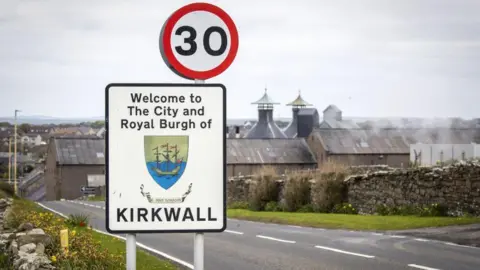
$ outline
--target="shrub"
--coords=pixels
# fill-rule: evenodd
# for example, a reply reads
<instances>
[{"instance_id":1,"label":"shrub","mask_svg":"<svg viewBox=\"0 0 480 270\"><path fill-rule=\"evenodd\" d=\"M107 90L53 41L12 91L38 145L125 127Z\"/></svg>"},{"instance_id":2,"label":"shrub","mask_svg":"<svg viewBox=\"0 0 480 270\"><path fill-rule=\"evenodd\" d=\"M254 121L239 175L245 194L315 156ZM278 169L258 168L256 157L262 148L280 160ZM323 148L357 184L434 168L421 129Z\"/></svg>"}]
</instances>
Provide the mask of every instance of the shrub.
<instances>
[{"instance_id":1,"label":"shrub","mask_svg":"<svg viewBox=\"0 0 480 270\"><path fill-rule=\"evenodd\" d=\"M238 201L234 202L233 202L229 204L229 208L232 209L248 209L249 207L248 202Z\"/></svg>"},{"instance_id":2,"label":"shrub","mask_svg":"<svg viewBox=\"0 0 480 270\"><path fill-rule=\"evenodd\" d=\"M65 220L65 223L71 226L75 226L84 227L88 226L89 222L89 218L88 215L78 214L71 214L67 217L69 218Z\"/></svg>"},{"instance_id":3,"label":"shrub","mask_svg":"<svg viewBox=\"0 0 480 270\"><path fill-rule=\"evenodd\" d=\"M283 192L284 192L285 208L286 211L296 211L311 202L310 194L311 192L311 186L310 181L313 177L312 173L306 172L298 172L289 174L286 181Z\"/></svg>"},{"instance_id":4,"label":"shrub","mask_svg":"<svg viewBox=\"0 0 480 270\"><path fill-rule=\"evenodd\" d=\"M260 211L264 210L267 203L273 201L278 202L279 192L279 187L276 180L278 176L275 171L272 167L263 167L255 176L253 179L255 182L249 186L249 200L248 204L250 209L256 211Z\"/></svg>"},{"instance_id":5,"label":"shrub","mask_svg":"<svg viewBox=\"0 0 480 270\"><path fill-rule=\"evenodd\" d=\"M446 206L439 204L435 203L428 206L423 207L421 213L420 211L420 216L448 216L448 209Z\"/></svg>"},{"instance_id":6,"label":"shrub","mask_svg":"<svg viewBox=\"0 0 480 270\"><path fill-rule=\"evenodd\" d=\"M346 198L346 194L347 190L345 185L344 180L347 175L347 172L344 166L331 162L327 162L326 166L321 168L320 172L315 175L315 182L313 186L312 198L312 202L314 206L316 211L323 212L330 212L336 204L340 204L344 202Z\"/></svg>"},{"instance_id":7,"label":"shrub","mask_svg":"<svg viewBox=\"0 0 480 270\"><path fill-rule=\"evenodd\" d=\"M281 211L281 207L280 209L278 202L274 201L269 201L271 202L266 203L265 207L265 211L273 212L280 211Z\"/></svg>"},{"instance_id":8,"label":"shrub","mask_svg":"<svg viewBox=\"0 0 480 270\"><path fill-rule=\"evenodd\" d=\"M435 204L427 205L422 207L413 205L401 206L389 206L382 204L384 205L378 205L375 212L380 215L385 216L390 215L413 216L428 216L432 217L437 216L437 217L442 216L448 216L448 209L446 206L439 204Z\"/></svg>"},{"instance_id":9,"label":"shrub","mask_svg":"<svg viewBox=\"0 0 480 270\"><path fill-rule=\"evenodd\" d=\"M314 208L312 204L307 204L305 205L304 205L297 210L297 212L302 213L307 213L314 212Z\"/></svg>"},{"instance_id":10,"label":"shrub","mask_svg":"<svg viewBox=\"0 0 480 270\"><path fill-rule=\"evenodd\" d=\"M341 203L343 204L339 204L335 205L332 212L340 214L358 214L358 209L354 208L351 204L347 203Z\"/></svg>"},{"instance_id":11,"label":"shrub","mask_svg":"<svg viewBox=\"0 0 480 270\"><path fill-rule=\"evenodd\" d=\"M15 194L13 185L10 184L5 182L0 182L0 190L4 192L10 197L14 197Z\"/></svg>"}]
</instances>

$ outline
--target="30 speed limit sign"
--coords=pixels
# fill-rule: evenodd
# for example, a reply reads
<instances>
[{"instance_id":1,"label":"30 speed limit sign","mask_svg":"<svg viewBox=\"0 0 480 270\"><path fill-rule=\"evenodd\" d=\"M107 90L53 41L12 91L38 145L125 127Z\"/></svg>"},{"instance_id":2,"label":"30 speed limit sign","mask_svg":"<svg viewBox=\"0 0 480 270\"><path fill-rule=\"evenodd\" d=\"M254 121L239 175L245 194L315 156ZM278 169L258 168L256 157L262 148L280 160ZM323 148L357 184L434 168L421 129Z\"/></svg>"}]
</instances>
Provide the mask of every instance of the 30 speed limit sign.
<instances>
[{"instance_id":1,"label":"30 speed limit sign","mask_svg":"<svg viewBox=\"0 0 480 270\"><path fill-rule=\"evenodd\" d=\"M205 80L216 76L222 73L231 65L237 54L239 43L238 32L234 23L230 16L222 9L214 5L206 3L192 3L181 8L176 11L167 19L162 28L159 45L161 54L164 61L170 69L178 75L184 78L194 80Z\"/></svg>"}]
</instances>

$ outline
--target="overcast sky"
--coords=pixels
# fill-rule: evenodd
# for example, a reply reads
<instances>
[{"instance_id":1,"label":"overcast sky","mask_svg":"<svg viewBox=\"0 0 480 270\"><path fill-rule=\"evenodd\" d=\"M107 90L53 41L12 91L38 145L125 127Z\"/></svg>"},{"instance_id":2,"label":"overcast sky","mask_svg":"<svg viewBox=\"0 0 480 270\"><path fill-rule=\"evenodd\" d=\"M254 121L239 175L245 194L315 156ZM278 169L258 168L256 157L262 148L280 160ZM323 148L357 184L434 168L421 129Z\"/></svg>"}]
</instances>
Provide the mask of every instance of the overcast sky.
<instances>
[{"instance_id":1,"label":"overcast sky","mask_svg":"<svg viewBox=\"0 0 480 270\"><path fill-rule=\"evenodd\" d=\"M250 103L261 97L266 86L271 97L283 105L276 107L275 116L290 117L290 109L282 104L293 101L300 88L303 97L321 111L330 104L336 104L347 116L372 117L404 116L409 117L480 117L480 0L466 0L329 0L272 0L268 1L248 0L219 0L211 2L226 10L236 22L240 37L240 44L237 57L231 67L223 74L208 81L225 84L228 92L228 118L256 117L256 108ZM12 115L15 108L21 109L25 115L44 115L62 117L79 117L104 116L104 88L110 82L190 82L172 73L162 61L158 47L159 32L164 22L173 11L192 1L178 0L35 0L0 0L0 116Z\"/></svg>"}]
</instances>

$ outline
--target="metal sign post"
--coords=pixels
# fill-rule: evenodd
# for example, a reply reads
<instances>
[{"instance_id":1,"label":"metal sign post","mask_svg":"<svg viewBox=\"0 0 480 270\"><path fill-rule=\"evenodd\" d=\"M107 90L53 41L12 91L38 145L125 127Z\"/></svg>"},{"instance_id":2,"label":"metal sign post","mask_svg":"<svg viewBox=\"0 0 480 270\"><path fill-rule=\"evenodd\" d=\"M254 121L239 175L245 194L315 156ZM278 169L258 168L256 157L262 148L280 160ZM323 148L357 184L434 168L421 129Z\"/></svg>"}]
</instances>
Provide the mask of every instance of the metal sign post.
<instances>
[{"instance_id":1,"label":"metal sign post","mask_svg":"<svg viewBox=\"0 0 480 270\"><path fill-rule=\"evenodd\" d=\"M187 84L143 84L137 83L109 84L105 89L106 143L106 228L109 233L127 233L126 249L127 253L127 270L135 269L136 251L136 233L194 233L194 270L204 270L204 232L217 233L226 230L226 88L221 84L205 84L204 80L220 75L231 65L236 56L239 44L238 32L232 18L219 7L206 3L194 3L184 6L171 14L162 27L159 43L161 55L168 68L181 77L196 82Z\"/></svg>"},{"instance_id":2,"label":"metal sign post","mask_svg":"<svg viewBox=\"0 0 480 270\"><path fill-rule=\"evenodd\" d=\"M204 270L204 234L202 233L195 233L194 236L194 270ZM206 82L203 80L195 80L195 84L203 84Z\"/></svg>"},{"instance_id":3,"label":"metal sign post","mask_svg":"<svg viewBox=\"0 0 480 270\"><path fill-rule=\"evenodd\" d=\"M126 262L127 270L136 270L136 234L127 234L126 237Z\"/></svg>"}]
</instances>

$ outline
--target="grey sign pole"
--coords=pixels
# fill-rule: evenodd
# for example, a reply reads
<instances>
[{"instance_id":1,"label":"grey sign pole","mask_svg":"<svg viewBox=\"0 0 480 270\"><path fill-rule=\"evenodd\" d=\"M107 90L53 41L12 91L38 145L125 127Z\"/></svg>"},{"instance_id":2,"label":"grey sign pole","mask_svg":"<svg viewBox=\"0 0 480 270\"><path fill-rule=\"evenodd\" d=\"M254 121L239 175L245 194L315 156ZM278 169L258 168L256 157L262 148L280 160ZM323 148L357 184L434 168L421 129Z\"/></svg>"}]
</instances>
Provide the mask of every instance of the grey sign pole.
<instances>
[{"instance_id":1,"label":"grey sign pole","mask_svg":"<svg viewBox=\"0 0 480 270\"><path fill-rule=\"evenodd\" d=\"M204 270L204 234L202 233L195 233L194 236L194 270ZM197 84L203 84L206 82L203 80L195 80L196 85Z\"/></svg>"},{"instance_id":2,"label":"grey sign pole","mask_svg":"<svg viewBox=\"0 0 480 270\"><path fill-rule=\"evenodd\" d=\"M126 237L126 266L127 270L136 270L136 234L127 234Z\"/></svg>"}]
</instances>

